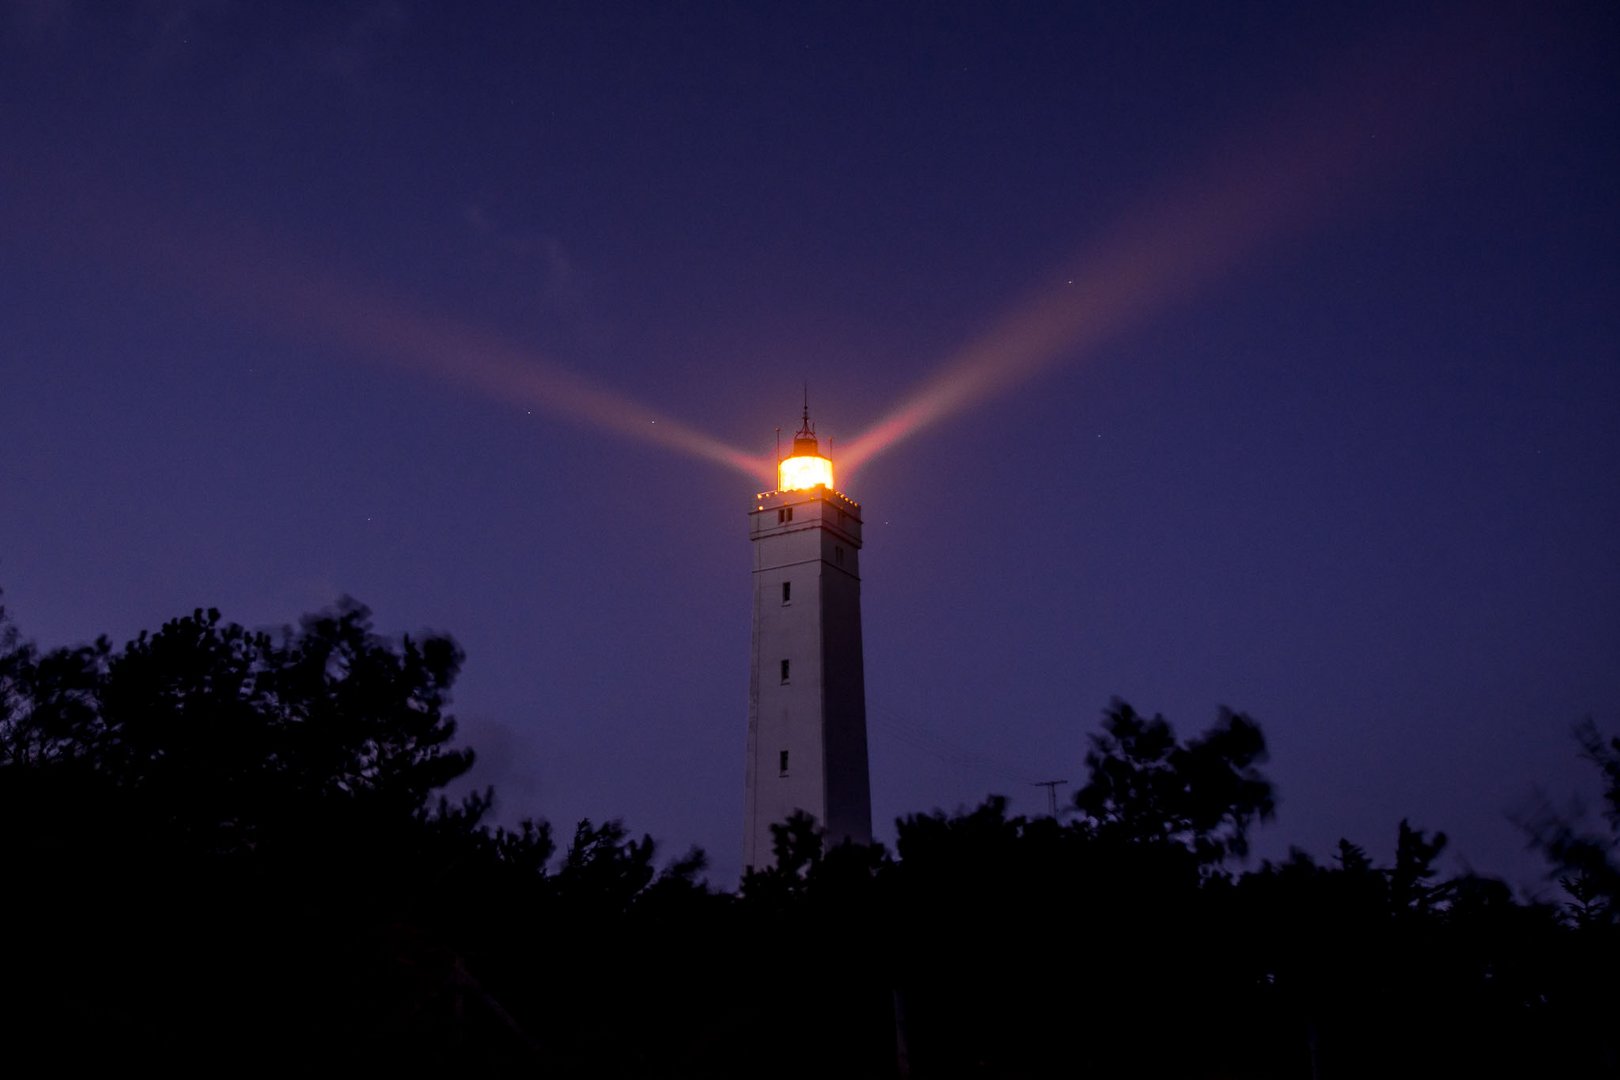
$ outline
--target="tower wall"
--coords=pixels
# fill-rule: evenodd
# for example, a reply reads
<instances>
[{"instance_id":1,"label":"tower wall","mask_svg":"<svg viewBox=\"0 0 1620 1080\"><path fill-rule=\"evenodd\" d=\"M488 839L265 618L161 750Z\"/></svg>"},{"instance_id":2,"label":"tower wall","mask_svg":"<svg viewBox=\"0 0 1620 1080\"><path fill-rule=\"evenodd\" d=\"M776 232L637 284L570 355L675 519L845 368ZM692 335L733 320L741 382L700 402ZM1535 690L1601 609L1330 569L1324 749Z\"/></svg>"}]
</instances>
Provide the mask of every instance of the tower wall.
<instances>
[{"instance_id":1,"label":"tower wall","mask_svg":"<svg viewBox=\"0 0 1620 1080\"><path fill-rule=\"evenodd\" d=\"M745 867L763 868L773 862L771 827L799 809L810 813L826 828L828 842L871 839L860 607L859 557L861 534L860 506L835 491L819 486L811 490L774 492L759 496L750 521L753 555L753 623L746 780Z\"/></svg>"}]
</instances>

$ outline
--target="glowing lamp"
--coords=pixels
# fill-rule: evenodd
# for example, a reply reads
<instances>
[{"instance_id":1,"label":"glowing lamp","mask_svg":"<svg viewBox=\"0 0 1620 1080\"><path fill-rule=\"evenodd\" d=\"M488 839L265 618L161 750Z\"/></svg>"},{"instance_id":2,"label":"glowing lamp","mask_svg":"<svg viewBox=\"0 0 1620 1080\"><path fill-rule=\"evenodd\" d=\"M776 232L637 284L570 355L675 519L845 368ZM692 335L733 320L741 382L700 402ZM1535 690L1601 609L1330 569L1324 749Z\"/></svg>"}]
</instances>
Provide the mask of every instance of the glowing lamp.
<instances>
[{"instance_id":1,"label":"glowing lamp","mask_svg":"<svg viewBox=\"0 0 1620 1080\"><path fill-rule=\"evenodd\" d=\"M831 491L833 484L831 461L820 453L819 444L809 420L808 407L806 402L804 425L794 437L790 456L778 462L778 490L801 490L824 486Z\"/></svg>"},{"instance_id":2,"label":"glowing lamp","mask_svg":"<svg viewBox=\"0 0 1620 1080\"><path fill-rule=\"evenodd\" d=\"M791 455L778 461L778 491L814 489L819 486L833 490L832 462L820 452L819 443L809 418L808 403L806 399L802 426L793 438Z\"/></svg>"},{"instance_id":3,"label":"glowing lamp","mask_svg":"<svg viewBox=\"0 0 1620 1080\"><path fill-rule=\"evenodd\" d=\"M833 484L831 460L818 454L793 456L780 461L778 468L778 490L791 490L810 489L821 485L831 489Z\"/></svg>"}]
</instances>

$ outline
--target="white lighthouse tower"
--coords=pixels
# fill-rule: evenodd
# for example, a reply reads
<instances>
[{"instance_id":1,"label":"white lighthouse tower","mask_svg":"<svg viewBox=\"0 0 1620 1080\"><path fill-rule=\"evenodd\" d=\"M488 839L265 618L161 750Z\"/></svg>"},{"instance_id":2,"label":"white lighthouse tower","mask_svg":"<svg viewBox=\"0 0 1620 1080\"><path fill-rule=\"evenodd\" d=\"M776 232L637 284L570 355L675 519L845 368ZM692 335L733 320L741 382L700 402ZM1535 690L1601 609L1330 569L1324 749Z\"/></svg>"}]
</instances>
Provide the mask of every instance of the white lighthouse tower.
<instances>
[{"instance_id":1,"label":"white lighthouse tower","mask_svg":"<svg viewBox=\"0 0 1620 1080\"><path fill-rule=\"evenodd\" d=\"M749 519L753 556L753 610L746 781L744 867L760 870L773 862L772 827L798 809L812 814L826 831L826 843L872 840L860 606L861 508L833 487L832 462L822 454L806 406L802 426L793 439L791 455L779 462L777 490L758 494Z\"/></svg>"}]
</instances>

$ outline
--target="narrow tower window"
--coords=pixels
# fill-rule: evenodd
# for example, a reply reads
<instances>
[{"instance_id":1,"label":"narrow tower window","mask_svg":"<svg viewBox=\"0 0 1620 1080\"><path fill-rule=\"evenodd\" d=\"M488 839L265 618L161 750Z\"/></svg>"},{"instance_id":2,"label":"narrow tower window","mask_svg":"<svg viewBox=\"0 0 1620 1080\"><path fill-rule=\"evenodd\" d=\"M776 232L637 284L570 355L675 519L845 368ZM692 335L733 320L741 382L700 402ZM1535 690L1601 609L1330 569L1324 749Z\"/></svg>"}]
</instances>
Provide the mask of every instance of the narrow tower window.
<instances>
[{"instance_id":1,"label":"narrow tower window","mask_svg":"<svg viewBox=\"0 0 1620 1080\"><path fill-rule=\"evenodd\" d=\"M790 676L790 662L787 658L780 661L780 668L781 682L785 684L789 682Z\"/></svg>"},{"instance_id":2,"label":"narrow tower window","mask_svg":"<svg viewBox=\"0 0 1620 1080\"><path fill-rule=\"evenodd\" d=\"M788 775L789 750L781 750L779 754L779 775L784 776Z\"/></svg>"},{"instance_id":3,"label":"narrow tower window","mask_svg":"<svg viewBox=\"0 0 1620 1080\"><path fill-rule=\"evenodd\" d=\"M783 581L781 587L781 600L784 605L791 603L791 581Z\"/></svg>"},{"instance_id":4,"label":"narrow tower window","mask_svg":"<svg viewBox=\"0 0 1620 1080\"><path fill-rule=\"evenodd\" d=\"M841 545L835 545L835 562L839 565L843 565L844 561L844 550Z\"/></svg>"}]
</instances>

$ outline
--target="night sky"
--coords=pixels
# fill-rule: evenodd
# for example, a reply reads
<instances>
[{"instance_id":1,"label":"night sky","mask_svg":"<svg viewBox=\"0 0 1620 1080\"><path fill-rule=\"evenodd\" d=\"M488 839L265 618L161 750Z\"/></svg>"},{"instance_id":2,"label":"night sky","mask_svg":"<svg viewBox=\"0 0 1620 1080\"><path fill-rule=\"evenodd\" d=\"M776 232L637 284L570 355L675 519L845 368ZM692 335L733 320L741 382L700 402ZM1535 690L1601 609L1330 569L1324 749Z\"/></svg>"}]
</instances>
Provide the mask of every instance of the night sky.
<instances>
[{"instance_id":1,"label":"night sky","mask_svg":"<svg viewBox=\"0 0 1620 1080\"><path fill-rule=\"evenodd\" d=\"M455 709L502 821L620 817L676 854L695 842L711 854L710 881L731 888L740 867L751 594L746 512L798 415L803 385L843 490L866 509L863 594L874 821L887 841L897 815L1007 794L1018 812L1045 812L1044 779L1080 780L1087 740L1114 695L1195 734L1225 706L1253 715L1268 736L1279 816L1256 836L1256 855L1328 854L1343 835L1390 859L1399 819L1452 835L1451 861L1547 893L1513 816L1597 790L1569 732L1584 716L1620 731L1620 12L1613 3L1457 4L449 4L37 3L0 4L0 586L19 628L45 646L128 637L201 605L251 627L282 626L351 594L387 634L446 630L468 651Z\"/></svg>"}]
</instances>

